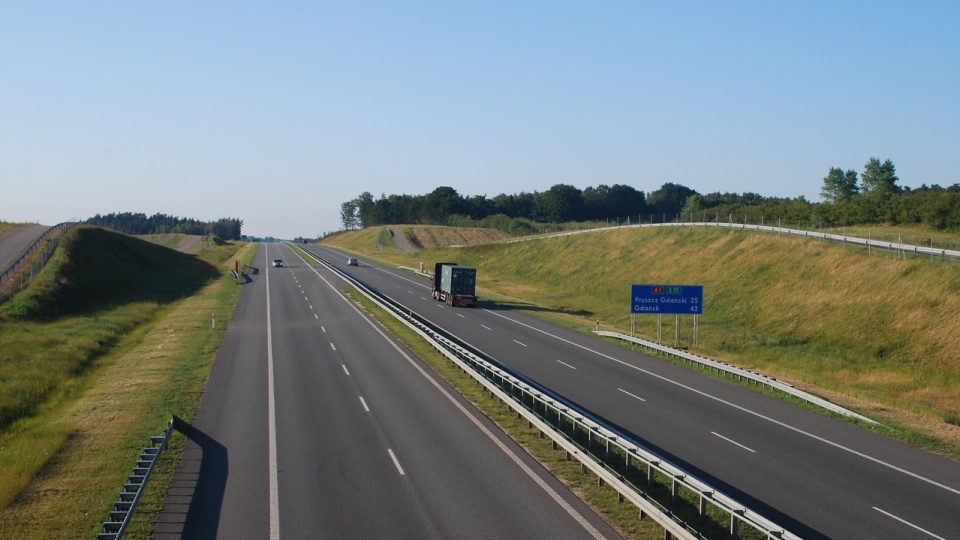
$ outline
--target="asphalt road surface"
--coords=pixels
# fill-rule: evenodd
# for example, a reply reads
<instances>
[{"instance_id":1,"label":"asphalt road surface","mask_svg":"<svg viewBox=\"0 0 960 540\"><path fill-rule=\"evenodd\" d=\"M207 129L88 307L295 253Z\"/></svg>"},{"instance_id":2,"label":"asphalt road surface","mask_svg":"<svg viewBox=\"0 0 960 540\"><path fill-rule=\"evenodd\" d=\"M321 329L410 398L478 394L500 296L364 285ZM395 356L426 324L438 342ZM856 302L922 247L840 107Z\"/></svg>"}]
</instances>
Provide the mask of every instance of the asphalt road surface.
<instances>
[{"instance_id":1,"label":"asphalt road surface","mask_svg":"<svg viewBox=\"0 0 960 540\"><path fill-rule=\"evenodd\" d=\"M5 270L38 238L51 227L44 225L28 225L8 230L0 234L0 273Z\"/></svg>"},{"instance_id":2,"label":"asphalt road surface","mask_svg":"<svg viewBox=\"0 0 960 540\"><path fill-rule=\"evenodd\" d=\"M371 322L340 292L346 284L328 271L303 263L288 246L262 243L256 257L258 271L246 285L209 379L189 439L154 538L337 538L618 538L611 528L419 361ZM275 269L269 261L283 258L285 267Z\"/></svg>"},{"instance_id":3,"label":"asphalt road surface","mask_svg":"<svg viewBox=\"0 0 960 540\"><path fill-rule=\"evenodd\" d=\"M960 464L858 428L642 354L511 311L491 302L482 302L478 309L452 308L431 299L431 283L404 271L372 265L361 259L359 267L345 267L345 256L323 246L306 247L505 364L605 419L643 445L803 538L886 539L960 539Z\"/></svg>"}]
</instances>

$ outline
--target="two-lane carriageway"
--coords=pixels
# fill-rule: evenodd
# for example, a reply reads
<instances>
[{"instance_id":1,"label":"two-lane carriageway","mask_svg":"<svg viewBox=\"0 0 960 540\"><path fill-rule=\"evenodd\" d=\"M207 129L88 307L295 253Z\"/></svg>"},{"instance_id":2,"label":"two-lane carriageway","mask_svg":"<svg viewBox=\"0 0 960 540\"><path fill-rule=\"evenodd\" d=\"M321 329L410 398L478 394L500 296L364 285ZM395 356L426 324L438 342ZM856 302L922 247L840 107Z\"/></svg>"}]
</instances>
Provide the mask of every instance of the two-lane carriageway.
<instances>
[{"instance_id":1,"label":"two-lane carriageway","mask_svg":"<svg viewBox=\"0 0 960 540\"><path fill-rule=\"evenodd\" d=\"M468 403L373 322L343 294L344 283L327 270L303 262L284 244L261 244L256 260L262 263L245 288L203 396L188 445L155 536L159 538L542 538L616 538L618 534ZM284 268L273 268L272 259L284 259Z\"/></svg>"},{"instance_id":2,"label":"two-lane carriageway","mask_svg":"<svg viewBox=\"0 0 960 540\"><path fill-rule=\"evenodd\" d=\"M488 301L475 309L450 307L431 299L431 283L404 271L371 264L361 259L361 266L341 268L506 365L600 417L641 444L803 538L886 539L960 539L960 464L953 461L706 375L513 311ZM307 246L313 252L340 266L347 256L323 246ZM629 284L624 284L625 310Z\"/></svg>"}]
</instances>

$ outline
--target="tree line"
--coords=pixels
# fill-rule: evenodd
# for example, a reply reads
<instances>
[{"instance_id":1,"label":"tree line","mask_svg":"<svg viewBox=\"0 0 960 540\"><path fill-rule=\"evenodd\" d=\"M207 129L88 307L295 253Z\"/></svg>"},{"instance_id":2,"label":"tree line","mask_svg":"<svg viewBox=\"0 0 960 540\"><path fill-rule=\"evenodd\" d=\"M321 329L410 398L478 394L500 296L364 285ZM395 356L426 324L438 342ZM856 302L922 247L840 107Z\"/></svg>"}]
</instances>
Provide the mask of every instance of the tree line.
<instances>
[{"instance_id":1,"label":"tree line","mask_svg":"<svg viewBox=\"0 0 960 540\"><path fill-rule=\"evenodd\" d=\"M344 230L391 224L421 224L492 227L514 234L523 234L537 229L537 225L620 219L641 222L690 221L746 221L753 223L781 221L786 224L799 222L803 225L840 226L881 223L900 224L923 224L936 229L960 229L960 183L947 187L922 185L914 189L900 185L893 162L872 157L859 175L855 170L831 167L822 181L821 202L809 202L802 196L794 198L766 197L756 193L701 193L680 184L666 183L648 194L631 186L619 184L590 187L581 190L571 185L558 184L543 192L462 197L454 188L443 186L426 195L382 195L376 199L367 191L341 205L341 223Z\"/></svg>"},{"instance_id":2,"label":"tree line","mask_svg":"<svg viewBox=\"0 0 960 540\"><path fill-rule=\"evenodd\" d=\"M515 220L521 220L525 223L556 223L597 220L649 211L672 216L682 208L686 198L695 193L692 189L676 184L668 183L648 195L628 185L616 184L609 186L604 184L582 190L570 185L558 184L543 192L496 195L492 199L485 196L462 197L453 187L440 187L426 195L382 195L376 200L368 191L341 205L341 222L345 230L388 224L406 223L413 224L458 225L466 222L486 222L502 229L503 222L519 226Z\"/></svg>"},{"instance_id":3,"label":"tree line","mask_svg":"<svg viewBox=\"0 0 960 540\"><path fill-rule=\"evenodd\" d=\"M225 240L238 240L242 239L241 229L244 221L236 218L223 218L210 222L205 222L190 218L181 218L158 213L148 217L145 213L135 213L125 212L102 215L98 214L88 219L83 223L106 228L132 235L165 234L213 235Z\"/></svg>"}]
</instances>

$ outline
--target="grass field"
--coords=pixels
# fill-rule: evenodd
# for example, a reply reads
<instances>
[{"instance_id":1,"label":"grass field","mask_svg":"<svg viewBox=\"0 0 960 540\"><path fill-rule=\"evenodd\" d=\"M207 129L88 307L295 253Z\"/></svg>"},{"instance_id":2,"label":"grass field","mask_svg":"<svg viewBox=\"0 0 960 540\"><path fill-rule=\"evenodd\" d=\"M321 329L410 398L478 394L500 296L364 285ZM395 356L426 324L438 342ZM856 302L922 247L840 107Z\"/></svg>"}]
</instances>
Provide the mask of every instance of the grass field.
<instances>
[{"instance_id":1,"label":"grass field","mask_svg":"<svg viewBox=\"0 0 960 540\"><path fill-rule=\"evenodd\" d=\"M820 241L739 230L692 228L624 229L509 244L493 244L461 249L440 248L411 254L371 251L373 231L361 231L329 238L328 243L407 267L446 259L477 267L481 294L498 294L530 305L586 332L600 319L602 329L630 333L629 286L633 283L703 284L706 310L701 318L699 353L720 358L782 378L884 421L903 425L960 446L960 363L956 358L960 337L960 263L919 257L900 259L896 255ZM655 340L656 318L638 316L638 335ZM687 319L681 328L688 346L692 324ZM665 337L673 342L672 323L665 328Z\"/></svg>"},{"instance_id":2,"label":"grass field","mask_svg":"<svg viewBox=\"0 0 960 540\"><path fill-rule=\"evenodd\" d=\"M3 357L0 368L0 408L4 416L0 446L0 538L93 538L148 437L162 431L172 414L191 420L205 379L241 290L229 276L228 266L235 256L250 256L255 246L226 244L208 247L196 258L129 237L89 227L79 227L70 233L34 285L0 309L0 347ZM216 331L210 328L211 313L217 313L221 324ZM140 519L151 519L148 500L144 512Z\"/></svg>"}]
</instances>

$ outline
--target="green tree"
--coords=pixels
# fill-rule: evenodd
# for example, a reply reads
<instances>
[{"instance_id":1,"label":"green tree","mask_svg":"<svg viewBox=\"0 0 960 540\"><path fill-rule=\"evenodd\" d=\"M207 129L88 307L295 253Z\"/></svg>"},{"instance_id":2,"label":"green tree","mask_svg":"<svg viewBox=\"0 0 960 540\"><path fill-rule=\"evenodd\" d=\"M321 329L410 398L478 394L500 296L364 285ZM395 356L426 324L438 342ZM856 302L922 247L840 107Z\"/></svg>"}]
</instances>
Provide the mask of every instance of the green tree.
<instances>
[{"instance_id":1,"label":"green tree","mask_svg":"<svg viewBox=\"0 0 960 540\"><path fill-rule=\"evenodd\" d=\"M356 198L357 208L357 212L360 222L360 226L364 228L370 226L383 224L376 220L376 213L375 202L371 193L367 192L364 192Z\"/></svg>"},{"instance_id":2,"label":"green tree","mask_svg":"<svg viewBox=\"0 0 960 540\"><path fill-rule=\"evenodd\" d=\"M437 188L425 197L421 209L421 215L423 222L434 224L445 224L448 217L454 214L467 214L464 210L466 206L462 198L453 187L442 186Z\"/></svg>"},{"instance_id":3,"label":"green tree","mask_svg":"<svg viewBox=\"0 0 960 540\"><path fill-rule=\"evenodd\" d=\"M556 223L580 220L584 213L585 204L581 190L571 185L558 184L553 186L546 192L537 194L534 203L535 218L543 222L552 222Z\"/></svg>"},{"instance_id":4,"label":"green tree","mask_svg":"<svg viewBox=\"0 0 960 540\"><path fill-rule=\"evenodd\" d=\"M861 190L864 195L873 196L887 196L897 194L900 190L897 184L898 178L895 173L895 168L893 163L888 159L882 163L875 157L871 157L865 166L861 178Z\"/></svg>"},{"instance_id":5,"label":"green tree","mask_svg":"<svg viewBox=\"0 0 960 540\"><path fill-rule=\"evenodd\" d=\"M692 217L695 222L699 216L701 217L704 210L703 203L703 197L699 194L694 194L687 198L686 202L681 212L681 219L690 219Z\"/></svg>"},{"instance_id":6,"label":"green tree","mask_svg":"<svg viewBox=\"0 0 960 540\"><path fill-rule=\"evenodd\" d=\"M831 167L828 174L823 180L823 186L821 190L821 196L827 203L834 204L848 200L858 193L859 189L857 185L857 172L851 169L844 172L841 168L835 167Z\"/></svg>"},{"instance_id":7,"label":"green tree","mask_svg":"<svg viewBox=\"0 0 960 540\"><path fill-rule=\"evenodd\" d=\"M681 212L690 196L696 194L696 191L685 186L673 183L665 183L657 190L650 193L646 200L650 213L665 215L667 220L672 220Z\"/></svg>"},{"instance_id":8,"label":"green tree","mask_svg":"<svg viewBox=\"0 0 960 540\"><path fill-rule=\"evenodd\" d=\"M340 213L343 230L352 230L357 228L360 223L360 218L358 212L358 207L359 205L358 198L342 203Z\"/></svg>"}]
</instances>

